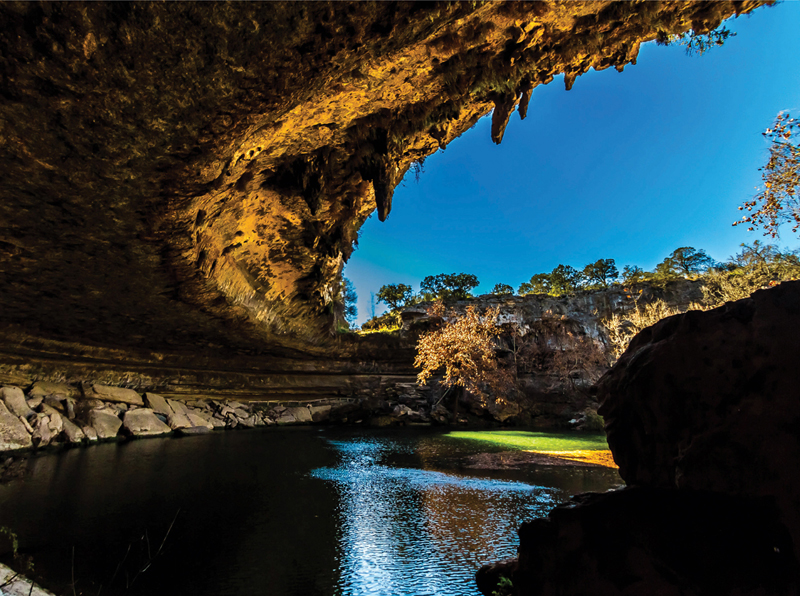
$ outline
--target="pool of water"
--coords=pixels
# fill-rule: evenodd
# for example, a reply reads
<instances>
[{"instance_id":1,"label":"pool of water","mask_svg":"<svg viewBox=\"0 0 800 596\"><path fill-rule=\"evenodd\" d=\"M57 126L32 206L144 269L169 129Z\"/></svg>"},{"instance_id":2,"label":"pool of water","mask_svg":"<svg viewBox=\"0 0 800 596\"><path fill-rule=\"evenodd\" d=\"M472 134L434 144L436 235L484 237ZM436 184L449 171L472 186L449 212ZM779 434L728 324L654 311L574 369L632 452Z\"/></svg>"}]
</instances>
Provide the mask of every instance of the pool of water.
<instances>
[{"instance_id":1,"label":"pool of water","mask_svg":"<svg viewBox=\"0 0 800 596\"><path fill-rule=\"evenodd\" d=\"M621 483L615 469L530 466L515 470L474 470L464 464L470 455L509 449L491 442L448 436L444 430L416 429L363 431L350 429L286 428L104 444L30 457L26 477L0 487L0 524L18 533L22 552L33 556L36 577L58 594L86 595L304 595L478 595L473 578L479 565L515 555L519 523L542 515L571 494L587 491L602 491Z\"/></svg>"}]
</instances>

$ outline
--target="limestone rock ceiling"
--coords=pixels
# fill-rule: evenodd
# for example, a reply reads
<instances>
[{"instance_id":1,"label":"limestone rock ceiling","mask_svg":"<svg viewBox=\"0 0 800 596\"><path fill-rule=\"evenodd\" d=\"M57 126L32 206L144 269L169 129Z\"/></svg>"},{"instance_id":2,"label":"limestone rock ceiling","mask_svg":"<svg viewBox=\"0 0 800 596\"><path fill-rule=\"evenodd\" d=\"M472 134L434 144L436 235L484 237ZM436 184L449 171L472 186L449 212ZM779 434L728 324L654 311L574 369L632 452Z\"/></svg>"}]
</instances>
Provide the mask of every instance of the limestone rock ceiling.
<instances>
[{"instance_id":1,"label":"limestone rock ceiling","mask_svg":"<svg viewBox=\"0 0 800 596\"><path fill-rule=\"evenodd\" d=\"M748 12L763 2L599 2L515 3L2 3L0 9L0 323L6 337L32 336L124 347L201 349L218 346L257 351L276 345L322 345L333 326L337 279L356 242L358 229L373 210L383 220L392 208L392 191L412 163L449 143L495 107L492 135L498 143L515 104L523 115L533 88L564 72L568 88L584 71L634 63L641 43L663 33L710 30L732 13Z\"/></svg>"}]
</instances>

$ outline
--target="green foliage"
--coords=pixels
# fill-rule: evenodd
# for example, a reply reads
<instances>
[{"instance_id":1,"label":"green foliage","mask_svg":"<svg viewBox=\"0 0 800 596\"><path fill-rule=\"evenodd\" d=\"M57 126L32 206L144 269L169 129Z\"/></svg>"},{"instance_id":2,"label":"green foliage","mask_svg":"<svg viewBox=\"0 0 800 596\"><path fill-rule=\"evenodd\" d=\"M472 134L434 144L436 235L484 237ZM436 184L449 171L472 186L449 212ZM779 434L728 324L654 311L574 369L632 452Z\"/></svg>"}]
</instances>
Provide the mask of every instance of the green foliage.
<instances>
[{"instance_id":1,"label":"green foliage","mask_svg":"<svg viewBox=\"0 0 800 596\"><path fill-rule=\"evenodd\" d=\"M559 264L550 274L550 280L551 288L550 293L557 296L574 292L580 288L583 280L582 274L571 266Z\"/></svg>"},{"instance_id":2,"label":"green foliage","mask_svg":"<svg viewBox=\"0 0 800 596\"><path fill-rule=\"evenodd\" d=\"M12 556L15 563L21 566L23 570L22 573L29 575L34 569L32 557L28 556L24 556L19 553L19 541L16 533L7 527L3 526L0 526L0 535L5 535L10 544Z\"/></svg>"},{"instance_id":3,"label":"green foliage","mask_svg":"<svg viewBox=\"0 0 800 596\"><path fill-rule=\"evenodd\" d=\"M497 586L497 589L492 592L492 596L511 596L513 593L513 583L511 579L505 576L500 576Z\"/></svg>"},{"instance_id":4,"label":"green foliage","mask_svg":"<svg viewBox=\"0 0 800 596\"><path fill-rule=\"evenodd\" d=\"M347 278L343 276L340 294L344 309L344 317L347 322L352 325L357 317L357 296L354 284Z\"/></svg>"},{"instance_id":5,"label":"green foliage","mask_svg":"<svg viewBox=\"0 0 800 596\"><path fill-rule=\"evenodd\" d=\"M463 300L471 297L470 291L479 285L479 281L475 275L462 273L458 274L439 274L435 276L428 276L424 278L420 285L421 293L430 295L434 299L439 299L447 301L456 300Z\"/></svg>"},{"instance_id":6,"label":"green foliage","mask_svg":"<svg viewBox=\"0 0 800 596\"><path fill-rule=\"evenodd\" d=\"M614 281L620 276L614 259L600 259L595 262L585 266L582 272L582 276L591 287L608 288L609 284Z\"/></svg>"},{"instance_id":7,"label":"green foliage","mask_svg":"<svg viewBox=\"0 0 800 596\"><path fill-rule=\"evenodd\" d=\"M776 245L763 244L756 240L752 245L743 244L741 252L734 256L722 267L709 271L703 278L703 302L706 307L712 308L724 303L748 297L753 292L759 289L770 287L787 280L800 279L800 258L797 251L781 252Z\"/></svg>"},{"instance_id":8,"label":"green foliage","mask_svg":"<svg viewBox=\"0 0 800 596\"><path fill-rule=\"evenodd\" d=\"M692 247L680 247L672 252L670 255L657 265L655 272L656 276L665 277L674 277L695 275L706 271L715 265L714 260L703 250L698 250Z\"/></svg>"},{"instance_id":9,"label":"green foliage","mask_svg":"<svg viewBox=\"0 0 800 596\"><path fill-rule=\"evenodd\" d=\"M361 334L374 333L390 333L399 330L401 326L401 319L399 313L395 311L390 311L380 316L372 318L361 325Z\"/></svg>"},{"instance_id":10,"label":"green foliage","mask_svg":"<svg viewBox=\"0 0 800 596\"><path fill-rule=\"evenodd\" d=\"M753 231L757 228L763 228L765 236L778 237L780 224L791 223L793 234L800 230L800 199L797 188L800 183L800 123L788 113L779 114L772 126L762 133L765 138L770 141L770 155L767 165L761 168L763 187L752 200L744 203L738 210L745 210L750 213L732 225L749 224L748 230Z\"/></svg>"},{"instance_id":11,"label":"green foliage","mask_svg":"<svg viewBox=\"0 0 800 596\"><path fill-rule=\"evenodd\" d=\"M639 283L647 280L652 274L646 272L638 266L626 266L623 267L622 275L621 275L623 284L627 285Z\"/></svg>"},{"instance_id":12,"label":"green foliage","mask_svg":"<svg viewBox=\"0 0 800 596\"><path fill-rule=\"evenodd\" d=\"M695 55L701 55L713 48L723 46L726 40L736 36L736 33L732 32L725 27L720 29L716 29L704 34L698 34L693 30L680 34L667 36L666 34L660 35L656 42L662 45L682 45L686 47L686 54L690 56Z\"/></svg>"},{"instance_id":13,"label":"green foliage","mask_svg":"<svg viewBox=\"0 0 800 596\"><path fill-rule=\"evenodd\" d=\"M521 284L518 290L518 294L521 296L532 294L549 294L552 286L550 279L550 275L545 273L540 273L532 276L529 282L525 282Z\"/></svg>"},{"instance_id":14,"label":"green foliage","mask_svg":"<svg viewBox=\"0 0 800 596\"><path fill-rule=\"evenodd\" d=\"M411 286L404 284L388 284L381 287L377 295L377 300L384 303L392 310L397 310L408 304L411 299L413 294Z\"/></svg>"},{"instance_id":15,"label":"green foliage","mask_svg":"<svg viewBox=\"0 0 800 596\"><path fill-rule=\"evenodd\" d=\"M512 286L508 285L509 284L497 283L491 291L491 294L498 295L513 295L514 291Z\"/></svg>"}]
</instances>

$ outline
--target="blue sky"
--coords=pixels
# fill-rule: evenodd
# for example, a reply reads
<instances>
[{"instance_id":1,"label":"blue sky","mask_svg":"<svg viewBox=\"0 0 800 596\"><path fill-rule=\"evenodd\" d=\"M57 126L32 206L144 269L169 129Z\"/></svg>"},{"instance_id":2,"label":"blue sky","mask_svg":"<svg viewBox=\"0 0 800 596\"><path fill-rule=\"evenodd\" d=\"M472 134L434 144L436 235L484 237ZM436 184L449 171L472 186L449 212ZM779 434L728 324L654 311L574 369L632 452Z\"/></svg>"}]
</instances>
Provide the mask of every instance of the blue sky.
<instances>
[{"instance_id":1,"label":"blue sky","mask_svg":"<svg viewBox=\"0 0 800 596\"><path fill-rule=\"evenodd\" d=\"M571 91L564 91L563 76L534 90L526 120L513 114L501 146L492 144L488 117L426 161L418 184L410 173L395 192L392 212L386 222L379 222L375 213L363 226L359 246L344 270L358 291L359 324L370 317L370 293L389 283L407 283L417 290L423 277L440 273L474 273L481 282L475 293L488 293L497 282L517 287L536 273L548 272L561 263L579 268L600 258L615 258L618 268L631 263L650 270L679 245L701 248L720 261L737 252L740 244L763 238L761 233L730 225L742 215L736 208L752 196L760 182L759 168L766 162L768 145L761 135L782 109L800 114L800 2L786 2L725 22L738 35L701 56L687 56L683 46L643 45L637 63L618 74L613 68L580 76ZM794 248L799 242L787 229L779 243Z\"/></svg>"}]
</instances>

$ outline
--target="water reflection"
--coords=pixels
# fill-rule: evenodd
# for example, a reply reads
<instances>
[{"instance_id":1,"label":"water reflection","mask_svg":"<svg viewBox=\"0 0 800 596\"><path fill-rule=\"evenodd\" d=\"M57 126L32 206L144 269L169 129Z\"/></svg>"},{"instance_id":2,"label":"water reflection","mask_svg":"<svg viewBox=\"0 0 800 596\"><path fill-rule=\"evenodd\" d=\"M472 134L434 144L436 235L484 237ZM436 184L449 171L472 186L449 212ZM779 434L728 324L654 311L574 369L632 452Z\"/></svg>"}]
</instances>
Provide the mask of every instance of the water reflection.
<instances>
[{"instance_id":1,"label":"water reflection","mask_svg":"<svg viewBox=\"0 0 800 596\"><path fill-rule=\"evenodd\" d=\"M111 596L331 596L335 595L418 596L426 594L475 595L473 573L483 563L515 555L518 524L543 514L570 494L590 490L604 490L620 481L614 470L580 468L500 470L466 469L464 459L493 448L478 442L447 439L434 429L391 431L307 428L212 434L179 439L165 438L106 444L33 456L28 460L29 476L0 486L0 523L17 531L23 553L33 555L37 579L56 594L71 594L74 574L77 594ZM142 573L143 566L176 520L162 554ZM0 561L11 562L10 552L0 550Z\"/></svg>"},{"instance_id":2,"label":"water reflection","mask_svg":"<svg viewBox=\"0 0 800 596\"><path fill-rule=\"evenodd\" d=\"M348 441L331 441L342 457L337 467L315 469L311 476L335 483L339 494L339 557L340 577L337 593L348 596L384 594L410 595L443 594L479 594L474 586L473 572L483 563L513 556L516 551L516 530L523 520L544 515L555 505L557 490L518 481L465 476L433 470L386 465L391 456L408 452L408 446L388 440L362 438Z\"/></svg>"}]
</instances>

